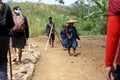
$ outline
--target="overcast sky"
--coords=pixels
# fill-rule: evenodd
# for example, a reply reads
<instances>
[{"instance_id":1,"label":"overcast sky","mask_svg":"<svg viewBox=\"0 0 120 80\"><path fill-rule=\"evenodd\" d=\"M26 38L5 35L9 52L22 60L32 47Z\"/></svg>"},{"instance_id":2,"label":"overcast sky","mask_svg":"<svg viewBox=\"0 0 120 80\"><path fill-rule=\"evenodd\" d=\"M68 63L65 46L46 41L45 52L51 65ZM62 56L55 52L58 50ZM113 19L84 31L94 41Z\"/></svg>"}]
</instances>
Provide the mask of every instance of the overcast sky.
<instances>
[{"instance_id":1,"label":"overcast sky","mask_svg":"<svg viewBox=\"0 0 120 80\"><path fill-rule=\"evenodd\" d=\"M59 3L54 1L56 0L41 0L41 2L48 4L57 4ZM15 2L27 2L25 1L34 2L38 2L40 0L12 0ZM65 5L69 5L75 2L76 1L78 0L64 0L65 4ZM7 0L2 0L5 1L9 1Z\"/></svg>"}]
</instances>

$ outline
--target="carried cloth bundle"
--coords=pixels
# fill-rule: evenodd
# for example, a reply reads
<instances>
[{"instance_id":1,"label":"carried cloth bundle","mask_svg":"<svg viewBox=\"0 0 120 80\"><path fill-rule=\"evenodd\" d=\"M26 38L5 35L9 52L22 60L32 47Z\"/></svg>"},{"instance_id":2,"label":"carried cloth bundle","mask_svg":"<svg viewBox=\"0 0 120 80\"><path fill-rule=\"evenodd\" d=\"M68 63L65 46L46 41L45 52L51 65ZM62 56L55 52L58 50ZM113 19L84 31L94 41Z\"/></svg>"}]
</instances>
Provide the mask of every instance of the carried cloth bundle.
<instances>
[{"instance_id":1,"label":"carried cloth bundle","mask_svg":"<svg viewBox=\"0 0 120 80\"><path fill-rule=\"evenodd\" d=\"M15 25L13 28L13 31L16 32L24 32L25 22L24 16L20 15L14 15L13 18Z\"/></svg>"},{"instance_id":2,"label":"carried cloth bundle","mask_svg":"<svg viewBox=\"0 0 120 80\"><path fill-rule=\"evenodd\" d=\"M25 19L21 12L21 8L18 6L17 6L13 9L15 13L15 16L14 14L13 18L15 25L13 28L13 31L16 32L24 32L25 24Z\"/></svg>"}]
</instances>

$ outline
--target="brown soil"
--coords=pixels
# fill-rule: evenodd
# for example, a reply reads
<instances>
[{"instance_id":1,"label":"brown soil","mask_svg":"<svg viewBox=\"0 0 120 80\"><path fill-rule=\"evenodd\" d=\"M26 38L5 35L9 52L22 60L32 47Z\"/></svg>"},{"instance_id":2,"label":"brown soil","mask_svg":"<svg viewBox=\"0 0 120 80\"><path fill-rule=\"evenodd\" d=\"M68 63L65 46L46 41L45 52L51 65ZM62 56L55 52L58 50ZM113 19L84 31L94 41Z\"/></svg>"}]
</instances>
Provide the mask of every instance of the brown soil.
<instances>
[{"instance_id":1,"label":"brown soil","mask_svg":"<svg viewBox=\"0 0 120 80\"><path fill-rule=\"evenodd\" d=\"M67 51L64 51L58 39L56 37L55 43L55 47L53 48L48 47L47 50L48 51L44 51L45 46L47 41L47 37L45 36L38 36L40 37L33 38L28 41L31 43L33 43L38 45L37 51L38 49L41 53L41 57L39 61L36 65L36 67L32 80L105 80L104 60L105 50L105 36L81 36L81 40L79 42L78 40L79 47L77 49L77 53L78 53L77 57L67 55ZM72 50L71 51L72 53Z\"/></svg>"}]
</instances>

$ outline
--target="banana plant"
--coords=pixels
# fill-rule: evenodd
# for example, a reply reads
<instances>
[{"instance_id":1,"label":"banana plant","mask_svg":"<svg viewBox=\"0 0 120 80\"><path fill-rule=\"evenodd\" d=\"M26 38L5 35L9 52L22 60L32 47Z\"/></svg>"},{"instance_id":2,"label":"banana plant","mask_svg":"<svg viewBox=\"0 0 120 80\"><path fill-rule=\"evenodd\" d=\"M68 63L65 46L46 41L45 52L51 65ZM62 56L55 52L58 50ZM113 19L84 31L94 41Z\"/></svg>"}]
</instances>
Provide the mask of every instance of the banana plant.
<instances>
[{"instance_id":1,"label":"banana plant","mask_svg":"<svg viewBox=\"0 0 120 80\"><path fill-rule=\"evenodd\" d=\"M107 13L108 4L108 0L102 0L101 2L94 0L93 0L95 4L96 4L98 8L100 13L103 13L101 14L106 15Z\"/></svg>"},{"instance_id":2,"label":"banana plant","mask_svg":"<svg viewBox=\"0 0 120 80\"><path fill-rule=\"evenodd\" d=\"M101 1L95 0L91 0L92 4L96 11L92 12L89 14L85 16L85 18L90 17L103 16L107 16L108 2L108 0L99 0Z\"/></svg>"}]
</instances>

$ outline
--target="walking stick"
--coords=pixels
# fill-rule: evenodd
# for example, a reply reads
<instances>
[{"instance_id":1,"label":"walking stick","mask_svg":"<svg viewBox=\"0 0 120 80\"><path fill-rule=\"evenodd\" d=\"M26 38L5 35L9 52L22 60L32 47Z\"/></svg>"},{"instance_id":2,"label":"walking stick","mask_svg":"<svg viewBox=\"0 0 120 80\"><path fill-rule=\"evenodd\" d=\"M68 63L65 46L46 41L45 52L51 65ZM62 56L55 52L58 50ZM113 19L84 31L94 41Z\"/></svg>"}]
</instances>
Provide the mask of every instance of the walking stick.
<instances>
[{"instance_id":1,"label":"walking stick","mask_svg":"<svg viewBox=\"0 0 120 80\"><path fill-rule=\"evenodd\" d=\"M51 35L53 27L53 25L51 25L51 28L49 36L47 41L46 46L44 50L45 52L47 49L48 45Z\"/></svg>"},{"instance_id":2,"label":"walking stick","mask_svg":"<svg viewBox=\"0 0 120 80\"><path fill-rule=\"evenodd\" d=\"M10 80L12 80L12 66L11 59L11 55L10 46L9 49L9 59L10 71Z\"/></svg>"},{"instance_id":3,"label":"walking stick","mask_svg":"<svg viewBox=\"0 0 120 80\"><path fill-rule=\"evenodd\" d=\"M63 45L61 40L56 30L56 34L63 48Z\"/></svg>"}]
</instances>

